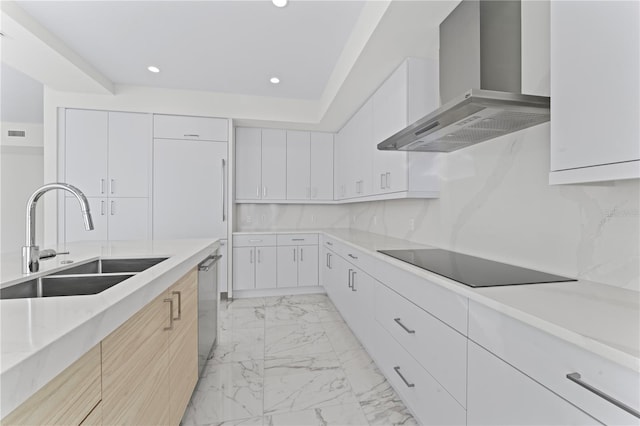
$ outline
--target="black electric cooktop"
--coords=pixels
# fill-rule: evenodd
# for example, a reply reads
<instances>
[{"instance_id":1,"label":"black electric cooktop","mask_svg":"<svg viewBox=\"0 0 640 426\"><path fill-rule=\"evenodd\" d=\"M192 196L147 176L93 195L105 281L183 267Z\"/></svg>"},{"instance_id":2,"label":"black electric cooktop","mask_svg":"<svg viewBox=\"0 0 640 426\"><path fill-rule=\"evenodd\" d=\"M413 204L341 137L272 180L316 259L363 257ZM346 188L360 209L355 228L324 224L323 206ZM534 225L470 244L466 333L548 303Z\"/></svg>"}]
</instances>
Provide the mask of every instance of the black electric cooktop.
<instances>
[{"instance_id":1,"label":"black electric cooktop","mask_svg":"<svg viewBox=\"0 0 640 426\"><path fill-rule=\"evenodd\" d=\"M413 250L379 250L379 252L448 278L462 283L471 287L484 287L575 281L575 279L568 278L472 256L453 252L441 249L415 249Z\"/></svg>"}]
</instances>

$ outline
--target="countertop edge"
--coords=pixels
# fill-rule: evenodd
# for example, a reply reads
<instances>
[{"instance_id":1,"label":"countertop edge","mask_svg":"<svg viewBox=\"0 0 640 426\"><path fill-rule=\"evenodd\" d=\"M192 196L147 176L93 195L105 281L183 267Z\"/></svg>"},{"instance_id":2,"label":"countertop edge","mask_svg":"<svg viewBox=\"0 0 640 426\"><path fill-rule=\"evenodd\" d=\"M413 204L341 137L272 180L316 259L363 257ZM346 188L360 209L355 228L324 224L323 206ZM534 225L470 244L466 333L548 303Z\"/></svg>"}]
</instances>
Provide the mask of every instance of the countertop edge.
<instances>
[{"instance_id":1,"label":"countertop edge","mask_svg":"<svg viewBox=\"0 0 640 426\"><path fill-rule=\"evenodd\" d=\"M0 378L2 389L1 393L0 419L3 418L91 349L169 287L206 257L212 251L219 247L219 239L210 239L206 243L204 239L198 247L187 251L192 254L176 253L177 263L163 270L161 268L148 277L148 281L118 300L112 301L101 310L85 321L70 329L31 353L25 353L24 357L2 371ZM37 372L34 378L24 372Z\"/></svg>"}]
</instances>

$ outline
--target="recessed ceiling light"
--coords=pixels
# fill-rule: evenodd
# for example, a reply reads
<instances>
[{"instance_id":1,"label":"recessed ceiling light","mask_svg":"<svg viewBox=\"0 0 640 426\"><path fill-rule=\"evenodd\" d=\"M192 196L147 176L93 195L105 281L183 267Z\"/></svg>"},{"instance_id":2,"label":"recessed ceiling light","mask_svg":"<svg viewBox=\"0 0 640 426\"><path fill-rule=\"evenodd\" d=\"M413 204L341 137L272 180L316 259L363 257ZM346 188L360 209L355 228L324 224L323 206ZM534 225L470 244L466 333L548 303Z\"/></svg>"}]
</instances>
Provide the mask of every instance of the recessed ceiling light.
<instances>
[{"instance_id":1,"label":"recessed ceiling light","mask_svg":"<svg viewBox=\"0 0 640 426\"><path fill-rule=\"evenodd\" d=\"M288 0L272 0L272 3L277 7L281 8L286 6L288 2Z\"/></svg>"},{"instance_id":2,"label":"recessed ceiling light","mask_svg":"<svg viewBox=\"0 0 640 426\"><path fill-rule=\"evenodd\" d=\"M155 73L159 73L160 71L161 70L157 67L153 66L149 66L148 69L150 72Z\"/></svg>"},{"instance_id":3,"label":"recessed ceiling light","mask_svg":"<svg viewBox=\"0 0 640 426\"><path fill-rule=\"evenodd\" d=\"M280 79L277 77L273 77L269 79L272 84L278 84L280 83Z\"/></svg>"}]
</instances>

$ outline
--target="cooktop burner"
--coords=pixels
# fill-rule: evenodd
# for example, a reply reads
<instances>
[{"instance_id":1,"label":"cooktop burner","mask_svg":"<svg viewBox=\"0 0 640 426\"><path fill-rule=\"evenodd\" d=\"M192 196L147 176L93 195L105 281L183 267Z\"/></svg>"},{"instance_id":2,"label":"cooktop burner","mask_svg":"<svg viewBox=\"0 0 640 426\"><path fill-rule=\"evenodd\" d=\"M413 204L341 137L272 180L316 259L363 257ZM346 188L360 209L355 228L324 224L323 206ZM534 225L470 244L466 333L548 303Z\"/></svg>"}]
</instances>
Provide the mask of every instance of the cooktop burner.
<instances>
[{"instance_id":1,"label":"cooktop burner","mask_svg":"<svg viewBox=\"0 0 640 426\"><path fill-rule=\"evenodd\" d=\"M485 287L541 283L564 282L576 281L575 279L559 276L481 258L440 249L416 249L412 250L379 250L379 252L472 287Z\"/></svg>"}]
</instances>

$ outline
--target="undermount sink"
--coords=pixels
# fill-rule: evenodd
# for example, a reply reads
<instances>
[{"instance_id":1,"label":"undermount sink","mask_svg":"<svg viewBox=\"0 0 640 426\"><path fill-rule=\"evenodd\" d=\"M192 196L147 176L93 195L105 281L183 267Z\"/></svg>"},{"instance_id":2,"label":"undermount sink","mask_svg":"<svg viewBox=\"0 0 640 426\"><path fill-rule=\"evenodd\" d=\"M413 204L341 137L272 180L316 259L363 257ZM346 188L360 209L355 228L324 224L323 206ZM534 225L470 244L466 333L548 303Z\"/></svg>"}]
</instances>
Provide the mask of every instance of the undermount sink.
<instances>
[{"instance_id":1,"label":"undermount sink","mask_svg":"<svg viewBox=\"0 0 640 426\"><path fill-rule=\"evenodd\" d=\"M0 289L0 299L32 298L41 297L67 296L88 295L97 294L135 275L133 274L100 274L96 275L72 275L56 276L54 275L41 277Z\"/></svg>"},{"instance_id":2,"label":"undermount sink","mask_svg":"<svg viewBox=\"0 0 640 426\"><path fill-rule=\"evenodd\" d=\"M162 258L99 259L68 268L61 271L26 281L0 289L0 299L34 298L41 297L72 296L97 294L141 272L154 266L167 259L167 257Z\"/></svg>"},{"instance_id":3,"label":"undermount sink","mask_svg":"<svg viewBox=\"0 0 640 426\"><path fill-rule=\"evenodd\" d=\"M94 261L71 267L53 274L49 276L61 275L84 274L124 273L138 273L150 268L167 259L168 258L129 258L127 259L98 259Z\"/></svg>"}]
</instances>

